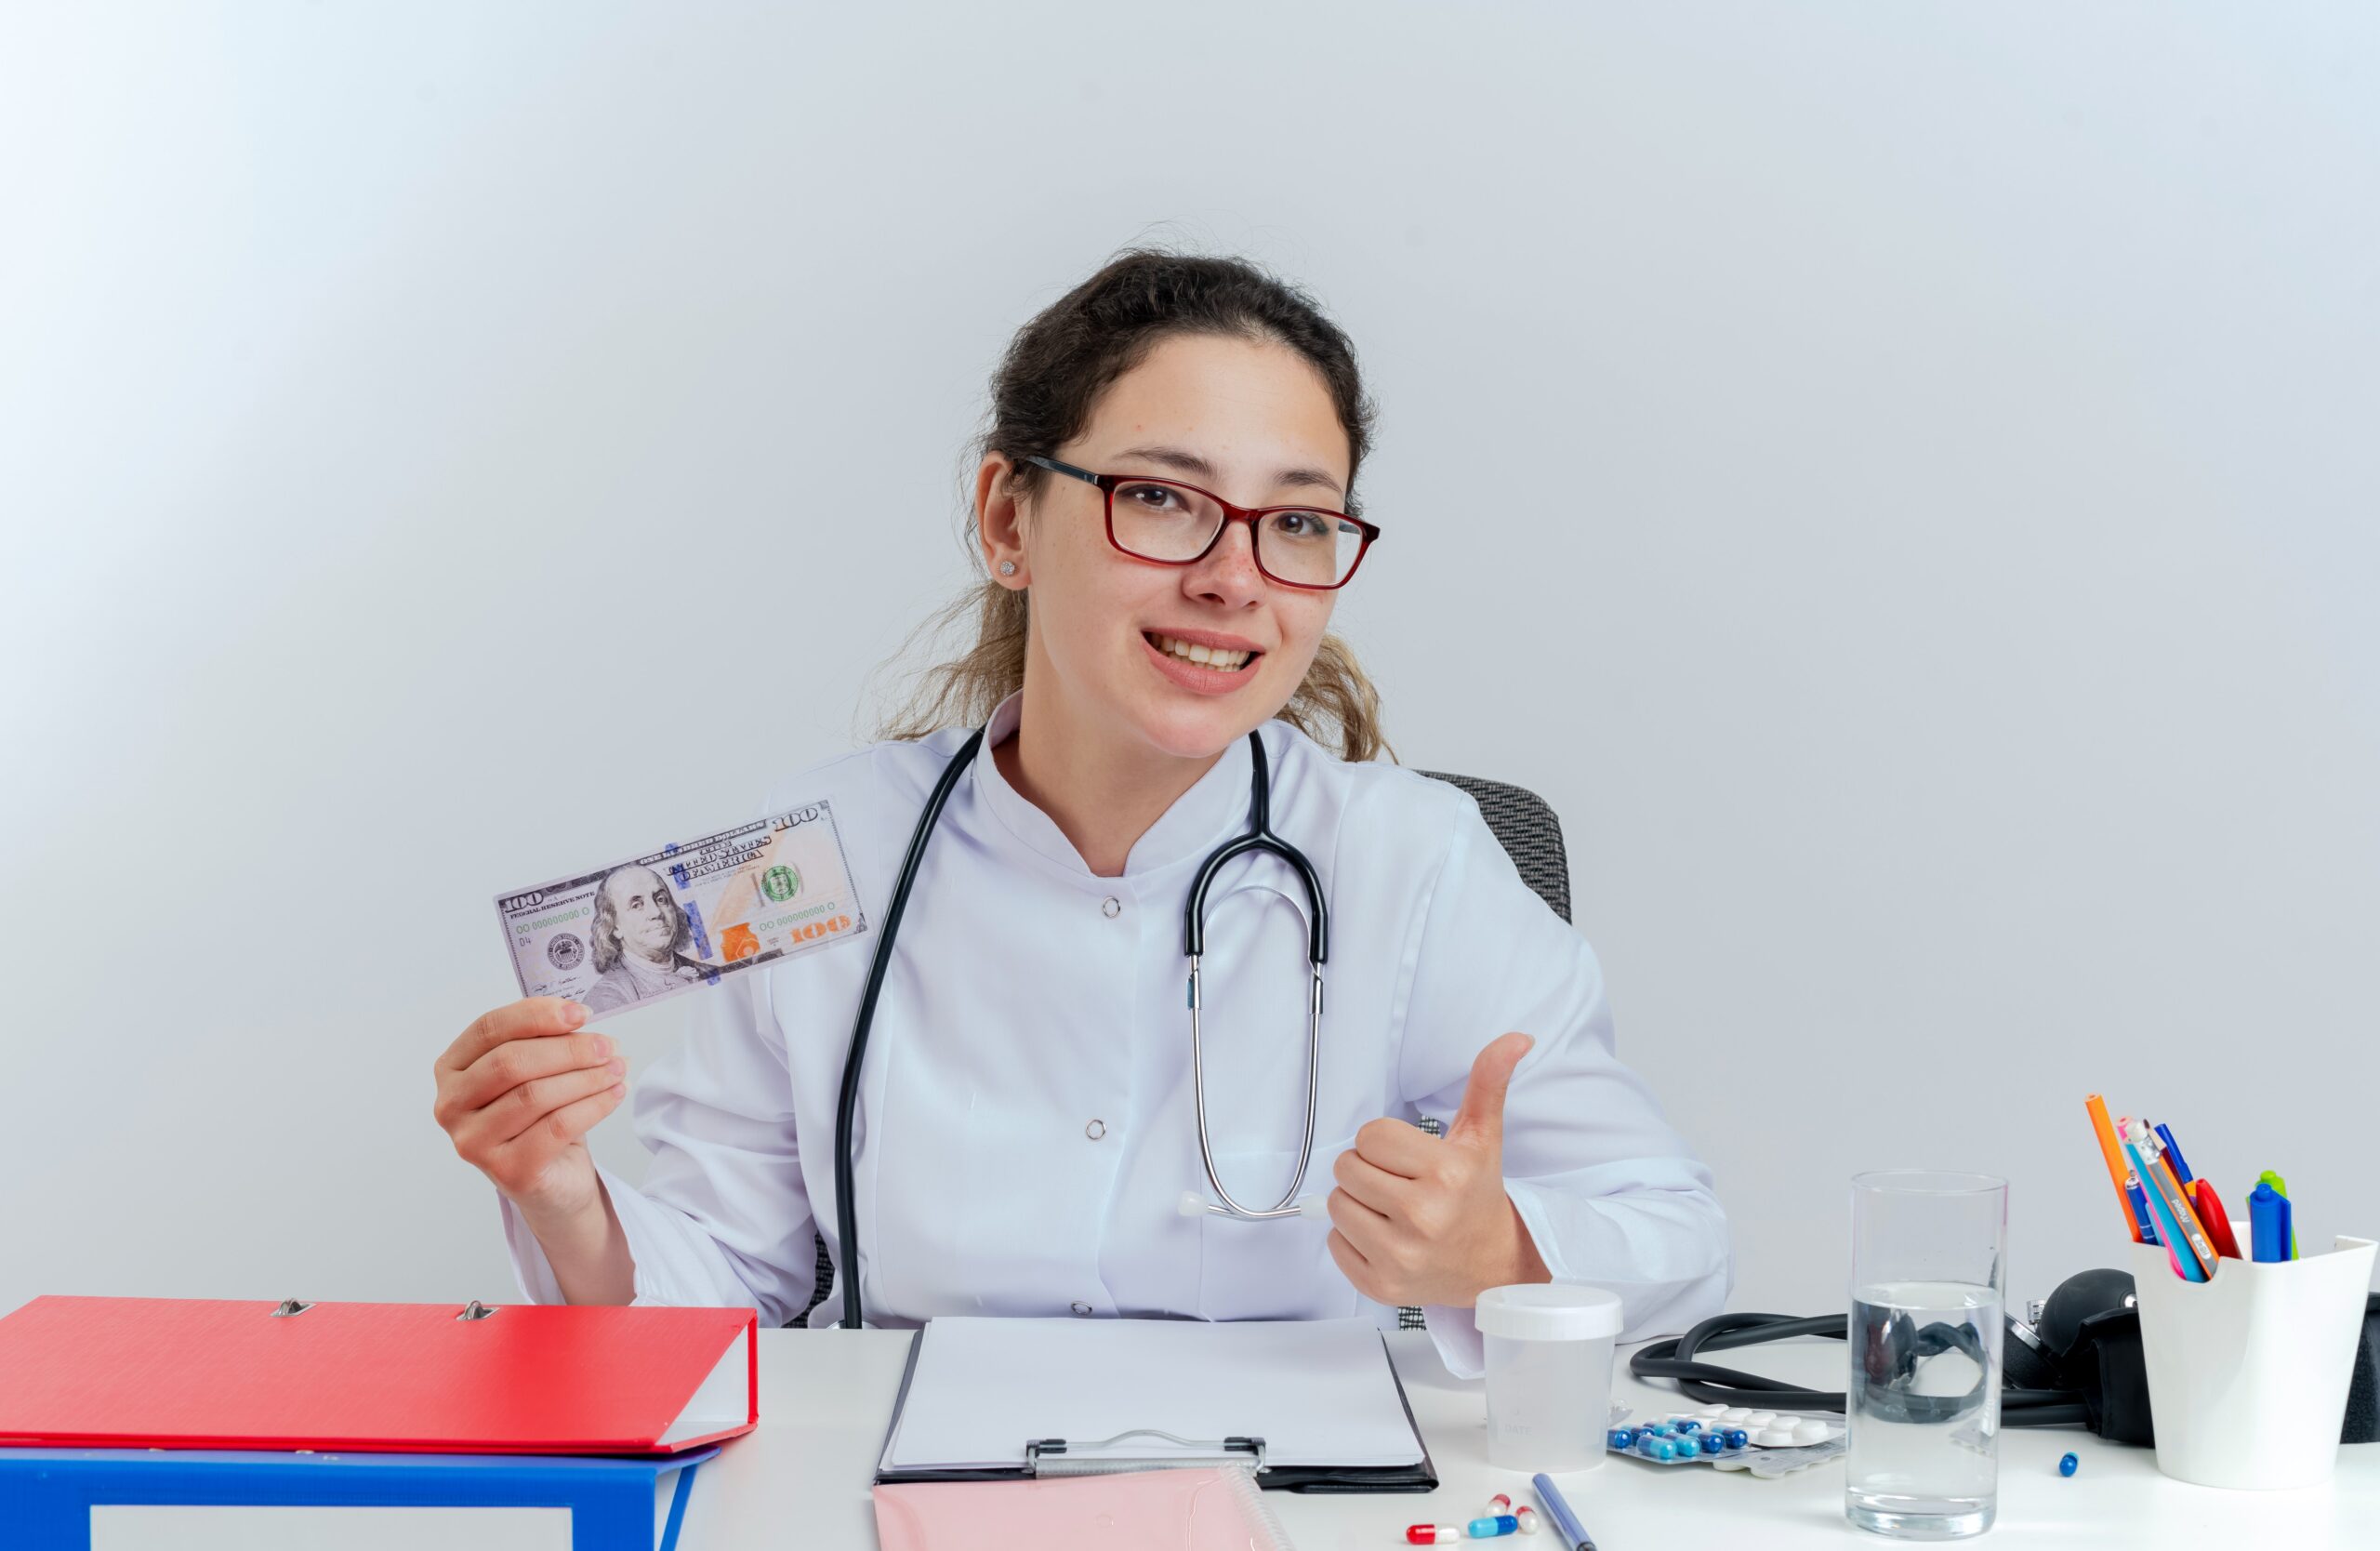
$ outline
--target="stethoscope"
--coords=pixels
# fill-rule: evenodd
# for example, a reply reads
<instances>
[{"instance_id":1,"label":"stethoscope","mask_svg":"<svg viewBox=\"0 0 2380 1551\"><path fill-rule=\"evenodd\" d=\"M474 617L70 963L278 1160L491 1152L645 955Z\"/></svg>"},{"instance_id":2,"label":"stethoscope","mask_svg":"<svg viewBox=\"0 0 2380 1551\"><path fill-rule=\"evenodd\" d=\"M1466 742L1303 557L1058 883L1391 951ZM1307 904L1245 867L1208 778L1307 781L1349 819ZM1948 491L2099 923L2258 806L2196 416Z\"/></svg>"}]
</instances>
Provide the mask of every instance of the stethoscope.
<instances>
[{"instance_id":1,"label":"stethoscope","mask_svg":"<svg viewBox=\"0 0 2380 1551\"><path fill-rule=\"evenodd\" d=\"M1193 881L1185 906L1184 928L1197 1138L1205 1175L1217 1201L1203 1200L1197 1190L1185 1191L1180 1207L1185 1216L1208 1213L1257 1221L1325 1214L1323 1200L1297 1201L1312 1157L1318 1094L1318 1029L1323 1009L1323 964L1327 959L1327 913L1316 874L1304 855L1269 829L1269 776L1266 752L1257 731L1249 733L1252 769L1250 829L1209 854ZM1269 1208L1252 1210L1236 1201L1220 1179L1210 1143L1204 1087L1200 1020L1200 968L1204 947L1203 915L1208 891L1220 868L1236 856L1255 851L1271 852L1297 870L1308 899L1310 988L1304 1141L1295 1174L1280 1200ZM931 793L909 842L884 919L852 1033L839 1100L835 1177L844 1311L841 1328L863 1327L853 1138L865 1049L898 929L930 835L950 791L977 754L985 731L978 727L950 760Z\"/></svg>"}]
</instances>

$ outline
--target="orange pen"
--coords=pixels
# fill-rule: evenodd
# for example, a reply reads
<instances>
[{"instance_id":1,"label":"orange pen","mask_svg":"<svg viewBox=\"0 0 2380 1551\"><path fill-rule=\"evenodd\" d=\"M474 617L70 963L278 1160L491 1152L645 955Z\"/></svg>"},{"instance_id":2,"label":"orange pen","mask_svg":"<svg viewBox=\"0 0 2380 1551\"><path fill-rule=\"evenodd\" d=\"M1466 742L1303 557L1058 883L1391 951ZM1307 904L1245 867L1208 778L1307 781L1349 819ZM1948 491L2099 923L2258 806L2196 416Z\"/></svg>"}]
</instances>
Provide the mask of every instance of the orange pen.
<instances>
[{"instance_id":1,"label":"orange pen","mask_svg":"<svg viewBox=\"0 0 2380 1551\"><path fill-rule=\"evenodd\" d=\"M2213 1260L2213 1244L2189 1188L2181 1185L2173 1172L2170 1163L2161 1151L2150 1158L2151 1165L2172 1194L2181 1204L2188 1218L2182 1225L2186 1230L2195 1230L2194 1246L2200 1250L2202 1260Z\"/></svg>"},{"instance_id":2,"label":"orange pen","mask_svg":"<svg viewBox=\"0 0 2380 1551\"><path fill-rule=\"evenodd\" d=\"M2195 1203L2210 1239L2219 1254L2233 1258L2242 1258L2218 1194L2211 1184L2202 1176L2194 1180L2190 1188L2195 1196Z\"/></svg>"}]
</instances>

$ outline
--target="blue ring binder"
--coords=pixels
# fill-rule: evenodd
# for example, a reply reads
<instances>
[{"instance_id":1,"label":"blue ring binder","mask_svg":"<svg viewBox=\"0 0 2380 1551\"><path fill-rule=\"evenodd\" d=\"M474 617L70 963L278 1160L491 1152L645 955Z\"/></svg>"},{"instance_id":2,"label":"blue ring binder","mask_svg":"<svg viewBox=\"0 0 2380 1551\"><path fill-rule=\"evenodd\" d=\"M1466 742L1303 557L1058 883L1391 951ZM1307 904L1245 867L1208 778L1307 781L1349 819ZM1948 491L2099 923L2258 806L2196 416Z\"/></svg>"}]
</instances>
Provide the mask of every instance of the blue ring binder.
<instances>
[{"instance_id":1,"label":"blue ring binder","mask_svg":"<svg viewBox=\"0 0 2380 1551\"><path fill-rule=\"evenodd\" d=\"M572 1511L572 1551L653 1551L654 1494L661 1477L680 1473L657 1551L673 1551L697 1466L720 1453L717 1444L674 1456L647 1458L442 1454L346 1451L324 1452L121 1449L0 1448L0 1522L9 1529L9 1545L33 1551L90 1551L90 1509L104 1505L567 1507Z\"/></svg>"}]
</instances>

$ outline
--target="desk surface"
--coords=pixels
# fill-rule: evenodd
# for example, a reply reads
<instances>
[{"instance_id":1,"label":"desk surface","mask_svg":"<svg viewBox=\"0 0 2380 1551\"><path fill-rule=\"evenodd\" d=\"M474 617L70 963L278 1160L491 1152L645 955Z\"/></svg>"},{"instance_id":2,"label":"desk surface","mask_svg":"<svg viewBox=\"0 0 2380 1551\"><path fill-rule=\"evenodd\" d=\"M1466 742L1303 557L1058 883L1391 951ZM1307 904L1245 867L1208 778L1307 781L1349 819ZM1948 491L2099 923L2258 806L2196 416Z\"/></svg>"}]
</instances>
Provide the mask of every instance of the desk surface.
<instances>
[{"instance_id":1,"label":"desk surface","mask_svg":"<svg viewBox=\"0 0 2380 1551\"><path fill-rule=\"evenodd\" d=\"M873 1517L868 1490L910 1336L907 1332L794 1330L760 1332L761 1425L702 1469L690 1502L682 1544L691 1551L783 1545L873 1546ZM2003 1430L1998 1524L1982 1544L2070 1547L2281 1544L2301 1548L2380 1544L2380 1444L2345 1447L2330 1486L2282 1494L2227 1491L2174 1482L2158 1474L2150 1450L2106 1444L2078 1428ZM1844 1470L1839 1461L1771 1481L1702 1468L1665 1470L1614 1458L1596 1469L1555 1478L1603 1551L1743 1544L1878 1547L1891 1543L1850 1527L1842 1515ZM1395 1332L1388 1342L1442 1482L1435 1493L1340 1497L1266 1493L1300 1551L1381 1551L1402 1544L1407 1524L1466 1519L1498 1490L1528 1502L1528 1477L1488 1465L1481 1383L1450 1378L1424 1332ZM1841 1344L1806 1340L1739 1353L1744 1368L1830 1388L1841 1384ZM1624 1348L1614 1399L1640 1411L1676 1408L1674 1391L1638 1384L1626 1373ZM2060 1478L2056 1461L2069 1449L2082 1458L2076 1477ZM1544 1535L1512 1546L1550 1547Z\"/></svg>"}]
</instances>

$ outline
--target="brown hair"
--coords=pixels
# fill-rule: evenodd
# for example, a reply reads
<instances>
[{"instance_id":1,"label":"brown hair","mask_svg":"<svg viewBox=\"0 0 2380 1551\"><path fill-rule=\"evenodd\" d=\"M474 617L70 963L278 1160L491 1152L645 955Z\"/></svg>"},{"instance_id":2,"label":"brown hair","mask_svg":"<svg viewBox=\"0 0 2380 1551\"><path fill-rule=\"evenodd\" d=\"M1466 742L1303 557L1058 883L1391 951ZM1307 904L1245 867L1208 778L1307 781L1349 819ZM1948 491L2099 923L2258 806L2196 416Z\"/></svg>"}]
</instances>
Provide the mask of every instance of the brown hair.
<instances>
[{"instance_id":1,"label":"brown hair","mask_svg":"<svg viewBox=\"0 0 2380 1551\"><path fill-rule=\"evenodd\" d=\"M1355 515L1355 478L1368 449L1375 407L1363 393L1352 343L1306 293L1241 258L1197 256L1140 247L1126 249L1019 329L993 376L986 428L971 449L972 466L994 450L1012 459L1011 489L1030 495L1049 475L1022 458L1051 454L1082 431L1101 393L1170 336L1205 333L1275 342L1297 351L1317 370L1331 397L1351 448L1346 510ZM923 621L910 640L972 619L972 646L920 675L926 681L879 730L880 738L915 739L949 724L979 725L1024 680L1028 615L1026 596L985 577ZM1326 631L1304 680L1278 716L1354 762L1391 749L1381 733L1378 693L1344 640ZM962 538L978 566L982 557L972 500Z\"/></svg>"}]
</instances>

